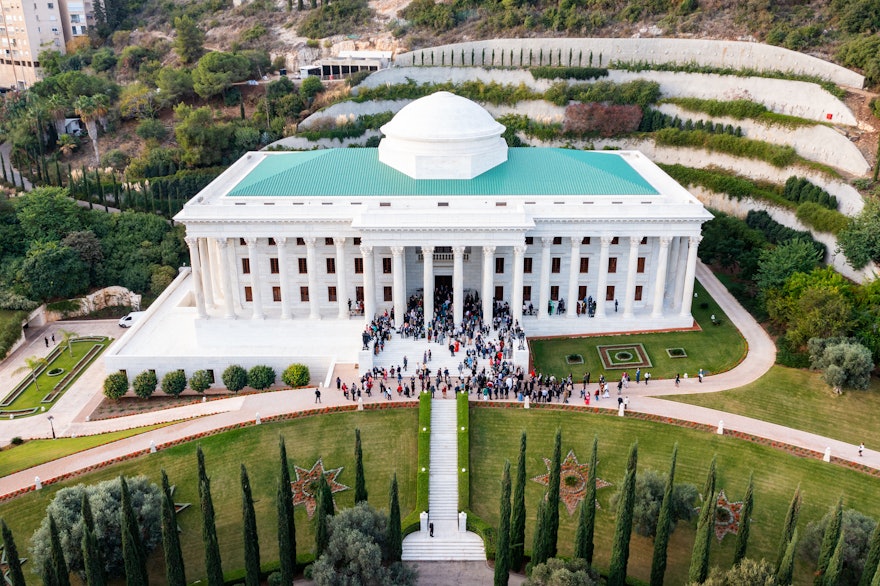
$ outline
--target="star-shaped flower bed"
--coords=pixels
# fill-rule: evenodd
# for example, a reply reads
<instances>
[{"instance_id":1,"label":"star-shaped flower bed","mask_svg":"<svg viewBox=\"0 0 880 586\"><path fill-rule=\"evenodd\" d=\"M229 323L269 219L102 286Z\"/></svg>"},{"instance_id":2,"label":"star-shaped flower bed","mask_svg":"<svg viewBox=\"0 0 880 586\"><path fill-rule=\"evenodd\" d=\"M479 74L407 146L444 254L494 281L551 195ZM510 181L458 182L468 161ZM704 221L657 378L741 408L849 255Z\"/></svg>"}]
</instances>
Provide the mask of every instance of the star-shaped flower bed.
<instances>
[{"instance_id":1,"label":"star-shaped flower bed","mask_svg":"<svg viewBox=\"0 0 880 586\"><path fill-rule=\"evenodd\" d=\"M589 464L580 464L573 450L570 450L565 459L561 464L560 481L560 499L565 504L570 516L576 511L578 503L585 499L588 486L589 476ZM543 458L547 469L547 473L533 478L532 480L548 487L552 466L551 458ZM597 477L596 482L596 488L599 489L611 486L611 483Z\"/></svg>"},{"instance_id":2,"label":"star-shaped flower bed","mask_svg":"<svg viewBox=\"0 0 880 586\"><path fill-rule=\"evenodd\" d=\"M741 524L741 516L744 502L729 502L723 490L718 495L716 506L715 535L720 542L727 533L737 535Z\"/></svg>"},{"instance_id":3,"label":"star-shaped flower bed","mask_svg":"<svg viewBox=\"0 0 880 586\"><path fill-rule=\"evenodd\" d=\"M0 545L0 552L3 552L0 556L0 573L2 573L4 584L12 586L12 580L10 574L10 568L6 549L4 545ZM20 565L23 565L27 560L27 558L19 558Z\"/></svg>"},{"instance_id":4,"label":"star-shaped flower bed","mask_svg":"<svg viewBox=\"0 0 880 586\"><path fill-rule=\"evenodd\" d=\"M291 483L294 506L305 505L309 519L314 515L317 505L316 499L318 490L320 477L323 475L326 479L332 494L351 488L338 482L337 478L344 468L325 469L322 458L319 458L310 470L295 465L296 480Z\"/></svg>"}]
</instances>

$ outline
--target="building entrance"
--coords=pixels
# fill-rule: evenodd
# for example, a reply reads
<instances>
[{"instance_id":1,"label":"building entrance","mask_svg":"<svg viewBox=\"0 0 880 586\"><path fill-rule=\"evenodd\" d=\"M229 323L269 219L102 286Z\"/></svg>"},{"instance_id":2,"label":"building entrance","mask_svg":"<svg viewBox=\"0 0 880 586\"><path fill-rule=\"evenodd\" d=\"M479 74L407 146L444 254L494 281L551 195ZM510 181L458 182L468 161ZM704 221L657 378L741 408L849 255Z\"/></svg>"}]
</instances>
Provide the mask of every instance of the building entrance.
<instances>
[{"instance_id":1,"label":"building entrance","mask_svg":"<svg viewBox=\"0 0 880 586\"><path fill-rule=\"evenodd\" d=\"M434 279L434 283L435 291L443 290L444 291L451 292L453 286L452 279L453 279L451 275L435 275Z\"/></svg>"}]
</instances>

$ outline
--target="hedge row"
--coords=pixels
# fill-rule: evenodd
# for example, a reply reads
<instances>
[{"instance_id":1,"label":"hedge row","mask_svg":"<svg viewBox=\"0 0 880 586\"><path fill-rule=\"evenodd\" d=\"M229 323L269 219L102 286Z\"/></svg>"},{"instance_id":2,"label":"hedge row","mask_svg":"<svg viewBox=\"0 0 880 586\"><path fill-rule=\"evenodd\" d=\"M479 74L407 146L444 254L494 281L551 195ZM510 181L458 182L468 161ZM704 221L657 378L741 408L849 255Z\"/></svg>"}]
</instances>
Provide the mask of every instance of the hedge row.
<instances>
[{"instance_id":1,"label":"hedge row","mask_svg":"<svg viewBox=\"0 0 880 586\"><path fill-rule=\"evenodd\" d=\"M584 81L608 76L608 68L580 67L556 67L542 66L540 67L533 67L529 70L534 79L547 79L551 80L560 79L566 80L569 79L584 80Z\"/></svg>"},{"instance_id":2,"label":"hedge row","mask_svg":"<svg viewBox=\"0 0 880 586\"><path fill-rule=\"evenodd\" d=\"M770 183L753 181L737 175L732 172L718 169L709 170L692 168L677 164L670 165L658 164L662 169L680 183L684 185L698 185L715 192L725 194L735 199L739 200L745 197L750 197L774 203L787 208L794 208L791 202L782 197L778 187Z\"/></svg>"},{"instance_id":3,"label":"hedge row","mask_svg":"<svg viewBox=\"0 0 880 586\"><path fill-rule=\"evenodd\" d=\"M730 117L738 120L751 119L771 125L775 124L792 128L800 126L814 126L818 123L811 120L776 113L771 111L761 104L747 100L737 100L725 101L687 97L669 98L663 102L671 103L691 112L702 112L715 117Z\"/></svg>"},{"instance_id":4,"label":"hedge row","mask_svg":"<svg viewBox=\"0 0 880 586\"><path fill-rule=\"evenodd\" d=\"M820 187L812 183L806 178L791 176L786 182L783 191L783 195L787 200L798 203L813 202L818 204L825 208L832 210L838 210L838 201L836 197L831 195L826 191Z\"/></svg>"},{"instance_id":5,"label":"hedge row","mask_svg":"<svg viewBox=\"0 0 880 586\"><path fill-rule=\"evenodd\" d=\"M797 218L805 224L820 232L827 232L836 235L850 225L850 219L845 215L840 212L826 208L817 203L811 202L805 202L798 206L796 214Z\"/></svg>"},{"instance_id":6,"label":"hedge row","mask_svg":"<svg viewBox=\"0 0 880 586\"><path fill-rule=\"evenodd\" d=\"M776 145L767 142L731 136L724 134L712 134L705 131L684 131L673 128L666 128L655 133L655 144L678 147L702 148L710 151L726 153L735 156L762 160L780 168L789 166L799 159L793 147Z\"/></svg>"},{"instance_id":7,"label":"hedge row","mask_svg":"<svg viewBox=\"0 0 880 586\"><path fill-rule=\"evenodd\" d=\"M789 228L777 222L765 211L750 210L747 215L745 221L748 227L759 230L771 244L779 245L793 240L798 239L811 243L820 254L823 259L826 252L825 245L814 240L811 233L807 231L800 231Z\"/></svg>"},{"instance_id":8,"label":"hedge row","mask_svg":"<svg viewBox=\"0 0 880 586\"><path fill-rule=\"evenodd\" d=\"M458 436L458 456L459 478L458 486L459 492L459 511L468 511L470 502L469 495L469 475L470 471L469 456L469 402L467 393L457 393L456 398L457 418L458 428L457 432Z\"/></svg>"}]
</instances>

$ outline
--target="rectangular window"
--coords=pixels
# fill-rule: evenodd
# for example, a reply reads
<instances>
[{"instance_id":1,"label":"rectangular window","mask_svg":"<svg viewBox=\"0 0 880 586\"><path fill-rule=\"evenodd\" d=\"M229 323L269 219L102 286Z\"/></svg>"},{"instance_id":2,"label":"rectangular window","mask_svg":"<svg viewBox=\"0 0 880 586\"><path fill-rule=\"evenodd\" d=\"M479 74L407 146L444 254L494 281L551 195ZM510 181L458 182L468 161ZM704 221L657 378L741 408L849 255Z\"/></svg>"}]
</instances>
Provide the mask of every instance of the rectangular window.
<instances>
[{"instance_id":1,"label":"rectangular window","mask_svg":"<svg viewBox=\"0 0 880 586\"><path fill-rule=\"evenodd\" d=\"M268 244L271 246L276 246L276 242L274 238L269 238L268 240Z\"/></svg>"},{"instance_id":2,"label":"rectangular window","mask_svg":"<svg viewBox=\"0 0 880 586\"><path fill-rule=\"evenodd\" d=\"M277 286L273 286L272 289L273 302L281 302L281 288Z\"/></svg>"},{"instance_id":3,"label":"rectangular window","mask_svg":"<svg viewBox=\"0 0 880 586\"><path fill-rule=\"evenodd\" d=\"M523 289L523 302L527 302L531 301L531 286L524 286Z\"/></svg>"},{"instance_id":4,"label":"rectangular window","mask_svg":"<svg viewBox=\"0 0 880 586\"><path fill-rule=\"evenodd\" d=\"M244 289L244 293L245 301L247 302L251 302L253 301L253 297L252 288L249 286L245 286Z\"/></svg>"},{"instance_id":5,"label":"rectangular window","mask_svg":"<svg viewBox=\"0 0 880 586\"><path fill-rule=\"evenodd\" d=\"M356 286L355 289L355 300L359 303L363 301L364 299L364 287L362 286Z\"/></svg>"},{"instance_id":6,"label":"rectangular window","mask_svg":"<svg viewBox=\"0 0 880 586\"><path fill-rule=\"evenodd\" d=\"M579 286L578 291L578 299L580 300L584 300L587 296L587 286Z\"/></svg>"},{"instance_id":7,"label":"rectangular window","mask_svg":"<svg viewBox=\"0 0 880 586\"><path fill-rule=\"evenodd\" d=\"M239 245L242 246L246 246L246 242L244 238L239 238Z\"/></svg>"},{"instance_id":8,"label":"rectangular window","mask_svg":"<svg viewBox=\"0 0 880 586\"><path fill-rule=\"evenodd\" d=\"M635 288L635 295L634 300L637 301L641 301L642 299L643 286L639 285L638 284Z\"/></svg>"},{"instance_id":9,"label":"rectangular window","mask_svg":"<svg viewBox=\"0 0 880 586\"><path fill-rule=\"evenodd\" d=\"M583 237L582 240L582 245L590 245L591 239L591 237Z\"/></svg>"},{"instance_id":10,"label":"rectangular window","mask_svg":"<svg viewBox=\"0 0 880 586\"><path fill-rule=\"evenodd\" d=\"M553 257L551 260L551 273L560 273L561 269L561 257Z\"/></svg>"},{"instance_id":11,"label":"rectangular window","mask_svg":"<svg viewBox=\"0 0 880 586\"><path fill-rule=\"evenodd\" d=\"M524 257L523 262L523 272L527 274L531 274L533 266L533 259L530 257Z\"/></svg>"},{"instance_id":12,"label":"rectangular window","mask_svg":"<svg viewBox=\"0 0 880 586\"><path fill-rule=\"evenodd\" d=\"M554 237L553 240L553 245L561 245L562 243L562 237Z\"/></svg>"},{"instance_id":13,"label":"rectangular window","mask_svg":"<svg viewBox=\"0 0 880 586\"><path fill-rule=\"evenodd\" d=\"M583 257L581 258L580 259L580 273L588 273L589 271L589 258L587 257Z\"/></svg>"},{"instance_id":14,"label":"rectangular window","mask_svg":"<svg viewBox=\"0 0 880 586\"><path fill-rule=\"evenodd\" d=\"M392 297L392 287L390 286L386 286L384 287L383 288L383 300L386 302L390 302L393 300Z\"/></svg>"},{"instance_id":15,"label":"rectangular window","mask_svg":"<svg viewBox=\"0 0 880 586\"><path fill-rule=\"evenodd\" d=\"M362 257L355 257L354 260L354 269L356 274L363 274L364 270L364 265Z\"/></svg>"},{"instance_id":16,"label":"rectangular window","mask_svg":"<svg viewBox=\"0 0 880 586\"><path fill-rule=\"evenodd\" d=\"M498 274L503 274L504 272L504 258L496 258L495 261L495 273Z\"/></svg>"},{"instance_id":17,"label":"rectangular window","mask_svg":"<svg viewBox=\"0 0 880 586\"><path fill-rule=\"evenodd\" d=\"M334 274L336 273L335 258L330 257L326 259L326 263L327 271L328 274Z\"/></svg>"},{"instance_id":18,"label":"rectangular window","mask_svg":"<svg viewBox=\"0 0 880 586\"><path fill-rule=\"evenodd\" d=\"M382 270L383 274L392 274L392 259L388 257L382 257Z\"/></svg>"},{"instance_id":19,"label":"rectangular window","mask_svg":"<svg viewBox=\"0 0 880 586\"><path fill-rule=\"evenodd\" d=\"M332 302L336 302L337 300L337 290L335 286L328 286L328 301Z\"/></svg>"},{"instance_id":20,"label":"rectangular window","mask_svg":"<svg viewBox=\"0 0 880 586\"><path fill-rule=\"evenodd\" d=\"M559 286L553 286L550 287L551 300L556 301L558 301L559 297Z\"/></svg>"},{"instance_id":21,"label":"rectangular window","mask_svg":"<svg viewBox=\"0 0 880 586\"><path fill-rule=\"evenodd\" d=\"M525 244L528 245L533 245L534 241L534 238L529 236L525 237Z\"/></svg>"},{"instance_id":22,"label":"rectangular window","mask_svg":"<svg viewBox=\"0 0 880 586\"><path fill-rule=\"evenodd\" d=\"M648 237L646 236L642 238L640 242L641 245L646 245L648 242Z\"/></svg>"},{"instance_id":23,"label":"rectangular window","mask_svg":"<svg viewBox=\"0 0 880 586\"><path fill-rule=\"evenodd\" d=\"M354 237L353 240L353 244L356 246L360 246L361 244L361 238L359 237Z\"/></svg>"},{"instance_id":24,"label":"rectangular window","mask_svg":"<svg viewBox=\"0 0 880 586\"><path fill-rule=\"evenodd\" d=\"M608 261L608 272L609 274L614 273L616 273L617 265L617 258L615 257L611 257Z\"/></svg>"},{"instance_id":25,"label":"rectangular window","mask_svg":"<svg viewBox=\"0 0 880 586\"><path fill-rule=\"evenodd\" d=\"M611 243L613 245L618 245L619 243L619 237L613 237Z\"/></svg>"},{"instance_id":26,"label":"rectangular window","mask_svg":"<svg viewBox=\"0 0 880 586\"><path fill-rule=\"evenodd\" d=\"M250 263L249 258L242 258L241 261L242 270L242 274L250 274Z\"/></svg>"},{"instance_id":27,"label":"rectangular window","mask_svg":"<svg viewBox=\"0 0 880 586\"><path fill-rule=\"evenodd\" d=\"M495 288L495 292L494 299L497 300L502 300L503 298L503 286L496 286Z\"/></svg>"},{"instance_id":28,"label":"rectangular window","mask_svg":"<svg viewBox=\"0 0 880 586\"><path fill-rule=\"evenodd\" d=\"M279 262L278 258L271 258L269 259L270 265L270 273L273 274L278 274L280 271Z\"/></svg>"},{"instance_id":29,"label":"rectangular window","mask_svg":"<svg viewBox=\"0 0 880 586\"><path fill-rule=\"evenodd\" d=\"M613 301L615 298L615 287L613 286L607 286L606 291L606 301Z\"/></svg>"},{"instance_id":30,"label":"rectangular window","mask_svg":"<svg viewBox=\"0 0 880 586\"><path fill-rule=\"evenodd\" d=\"M300 288L300 292L301 302L309 302L309 290L308 286L301 286Z\"/></svg>"},{"instance_id":31,"label":"rectangular window","mask_svg":"<svg viewBox=\"0 0 880 586\"><path fill-rule=\"evenodd\" d=\"M214 370L212 369L207 369L208 378L211 384L214 384L215 380Z\"/></svg>"},{"instance_id":32,"label":"rectangular window","mask_svg":"<svg viewBox=\"0 0 880 586\"><path fill-rule=\"evenodd\" d=\"M326 237L325 240L325 245L329 246L333 246L334 244L334 239L331 237Z\"/></svg>"},{"instance_id":33,"label":"rectangular window","mask_svg":"<svg viewBox=\"0 0 880 586\"><path fill-rule=\"evenodd\" d=\"M645 271L645 264L646 258L644 257L638 257L637 262L637 273L644 273Z\"/></svg>"},{"instance_id":34,"label":"rectangular window","mask_svg":"<svg viewBox=\"0 0 880 586\"><path fill-rule=\"evenodd\" d=\"M299 274L307 274L308 272L307 259L305 258L299 258L297 259L298 263L298 270Z\"/></svg>"},{"instance_id":35,"label":"rectangular window","mask_svg":"<svg viewBox=\"0 0 880 586\"><path fill-rule=\"evenodd\" d=\"M305 244L304 239L301 237L297 237L296 240L296 245L300 246L304 246Z\"/></svg>"}]
</instances>

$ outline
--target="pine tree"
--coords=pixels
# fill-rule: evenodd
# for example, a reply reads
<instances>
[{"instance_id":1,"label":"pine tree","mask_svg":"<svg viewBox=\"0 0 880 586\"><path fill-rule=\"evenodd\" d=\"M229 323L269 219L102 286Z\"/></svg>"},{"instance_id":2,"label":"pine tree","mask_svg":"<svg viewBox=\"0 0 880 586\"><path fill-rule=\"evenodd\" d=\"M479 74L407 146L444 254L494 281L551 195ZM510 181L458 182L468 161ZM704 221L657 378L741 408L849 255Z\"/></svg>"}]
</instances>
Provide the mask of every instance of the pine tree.
<instances>
[{"instance_id":1,"label":"pine tree","mask_svg":"<svg viewBox=\"0 0 880 586\"><path fill-rule=\"evenodd\" d=\"M94 520L89 499L84 492L81 503L82 523L82 537L81 546L83 557L84 572L86 577L86 583L90 586L104 586L106 583L106 578L104 570L104 563L94 531Z\"/></svg>"},{"instance_id":2,"label":"pine tree","mask_svg":"<svg viewBox=\"0 0 880 586\"><path fill-rule=\"evenodd\" d=\"M122 547L125 573L127 586L146 586L149 582L146 566L146 556L138 523L132 506L130 492L125 478L120 475L121 495L121 513L120 526L122 537Z\"/></svg>"},{"instance_id":3,"label":"pine tree","mask_svg":"<svg viewBox=\"0 0 880 586\"><path fill-rule=\"evenodd\" d=\"M835 507L831 512L828 523L826 527L820 549L814 581L815 585L820 586L826 583L824 576L838 543L842 531L843 498L841 495Z\"/></svg>"},{"instance_id":4,"label":"pine tree","mask_svg":"<svg viewBox=\"0 0 880 586\"><path fill-rule=\"evenodd\" d=\"M57 524L53 516L49 513L49 524L51 555L51 572L53 583L58 586L70 586L68 567L64 556Z\"/></svg>"},{"instance_id":5,"label":"pine tree","mask_svg":"<svg viewBox=\"0 0 880 586\"><path fill-rule=\"evenodd\" d=\"M402 557L402 533L401 518L399 502L399 493L396 472L393 476L390 490L389 501L388 539L389 555L389 562L399 562Z\"/></svg>"},{"instance_id":6,"label":"pine tree","mask_svg":"<svg viewBox=\"0 0 880 586\"><path fill-rule=\"evenodd\" d=\"M494 586L505 586L509 583L510 560L510 526L511 506L510 502L511 494L510 461L505 461L501 486L500 519L498 532L494 574Z\"/></svg>"},{"instance_id":7,"label":"pine tree","mask_svg":"<svg viewBox=\"0 0 880 586\"><path fill-rule=\"evenodd\" d=\"M824 586L838 586L843 564L843 548L845 541L845 533L841 530L835 548L826 568L823 582Z\"/></svg>"},{"instance_id":8,"label":"pine tree","mask_svg":"<svg viewBox=\"0 0 880 586\"><path fill-rule=\"evenodd\" d=\"M635 487L638 452L638 443L634 442L630 449L625 475L621 491L621 497L618 502L617 517L615 531L612 543L612 554L607 582L608 586L625 586L626 582L630 540L632 529L633 511L635 503Z\"/></svg>"},{"instance_id":9,"label":"pine tree","mask_svg":"<svg viewBox=\"0 0 880 586\"><path fill-rule=\"evenodd\" d=\"M322 475L319 481L319 485L317 493L317 504L315 533L316 547L316 551L315 558L320 558L326 548L329 541L329 518L333 515L332 494L330 495L329 506L326 495L330 493L330 489L325 476Z\"/></svg>"},{"instance_id":10,"label":"pine tree","mask_svg":"<svg viewBox=\"0 0 880 586\"><path fill-rule=\"evenodd\" d=\"M161 472L162 478L162 531L166 581L169 586L186 586L185 567L180 542L177 519L171 490L167 475L163 468Z\"/></svg>"},{"instance_id":11,"label":"pine tree","mask_svg":"<svg viewBox=\"0 0 880 586\"><path fill-rule=\"evenodd\" d=\"M199 445L197 449L200 506L203 524L203 541L205 549L206 569L208 586L224 586L224 581L219 546L216 532L214 508L210 488L210 480L207 476L203 451Z\"/></svg>"},{"instance_id":12,"label":"pine tree","mask_svg":"<svg viewBox=\"0 0 880 586\"><path fill-rule=\"evenodd\" d=\"M711 538L714 530L715 512L717 501L717 494L712 491L704 501L698 521L689 572L689 583L702 584L708 576L710 555Z\"/></svg>"},{"instance_id":13,"label":"pine tree","mask_svg":"<svg viewBox=\"0 0 880 586\"><path fill-rule=\"evenodd\" d=\"M550 474L548 490L548 508L547 525L548 529L547 536L549 544L548 553L548 558L556 557L557 551L557 546L559 522L559 509L560 493L561 471L561 448L562 434L561 429L557 429L555 440L553 459Z\"/></svg>"},{"instance_id":14,"label":"pine tree","mask_svg":"<svg viewBox=\"0 0 880 586\"><path fill-rule=\"evenodd\" d=\"M280 459L280 473L276 496L276 501L278 524L278 534L281 582L282 586L290 586L293 582L296 570L296 535L294 517L293 497L291 486L289 468L284 439L281 435L279 439Z\"/></svg>"},{"instance_id":15,"label":"pine tree","mask_svg":"<svg viewBox=\"0 0 880 586\"><path fill-rule=\"evenodd\" d=\"M517 469L516 483L513 490L513 495L510 538L511 553L510 557L511 567L514 571L519 571L522 567L524 554L525 524L526 519L525 496L526 472L525 465L527 436L526 431L521 432L520 451Z\"/></svg>"},{"instance_id":16,"label":"pine tree","mask_svg":"<svg viewBox=\"0 0 880 586\"><path fill-rule=\"evenodd\" d=\"M783 529L778 548L776 563L776 570L777 576L780 572L781 566L790 542L791 542L797 525L799 510L801 505L800 486L798 485L794 494L785 518Z\"/></svg>"},{"instance_id":17,"label":"pine tree","mask_svg":"<svg viewBox=\"0 0 880 586\"><path fill-rule=\"evenodd\" d=\"M584 499L581 504L575 542L575 557L584 559L588 565L592 565L594 546L597 471L598 455L598 436L594 435L591 457L589 467L587 486Z\"/></svg>"},{"instance_id":18,"label":"pine tree","mask_svg":"<svg viewBox=\"0 0 880 586\"><path fill-rule=\"evenodd\" d=\"M872 579L880 565L880 523L877 523L869 541L869 549L866 558L862 575L858 586L871 586Z\"/></svg>"},{"instance_id":19,"label":"pine tree","mask_svg":"<svg viewBox=\"0 0 880 586\"><path fill-rule=\"evenodd\" d=\"M25 586L26 582L24 577L18 552L12 532L6 524L4 520L0 519L0 534L2 534L2 538L6 555L8 567L8 576L12 586Z\"/></svg>"},{"instance_id":20,"label":"pine tree","mask_svg":"<svg viewBox=\"0 0 880 586\"><path fill-rule=\"evenodd\" d=\"M650 580L650 586L663 586L664 578L667 565L667 551L670 534L674 526L671 516L671 512L678 444L674 445L669 471L664 490L664 494L659 513L654 546Z\"/></svg>"},{"instance_id":21,"label":"pine tree","mask_svg":"<svg viewBox=\"0 0 880 586\"><path fill-rule=\"evenodd\" d=\"M203 44L205 36L194 19L185 15L174 19L174 27L176 34L174 45L175 50L184 64L194 63L203 52Z\"/></svg>"},{"instance_id":22,"label":"pine tree","mask_svg":"<svg viewBox=\"0 0 880 586\"><path fill-rule=\"evenodd\" d=\"M243 529L245 557L245 586L260 586L260 552L256 518L251 488L246 468L242 462L240 476L242 499Z\"/></svg>"},{"instance_id":23,"label":"pine tree","mask_svg":"<svg viewBox=\"0 0 880 586\"><path fill-rule=\"evenodd\" d=\"M746 556L750 530L751 517L754 505L753 482L753 475L750 475L749 481L741 510L740 525L737 535L737 539L733 562L734 566L740 563Z\"/></svg>"},{"instance_id":24,"label":"pine tree","mask_svg":"<svg viewBox=\"0 0 880 586\"><path fill-rule=\"evenodd\" d=\"M794 568L795 557L798 541L798 534L796 529L795 529L783 555L779 568L776 573L776 581L779 586L789 586L792 584Z\"/></svg>"},{"instance_id":25,"label":"pine tree","mask_svg":"<svg viewBox=\"0 0 880 586\"><path fill-rule=\"evenodd\" d=\"M368 501L368 493L366 488L363 464L363 457L360 431L357 427L355 430L355 492L354 494L355 504Z\"/></svg>"}]
</instances>

